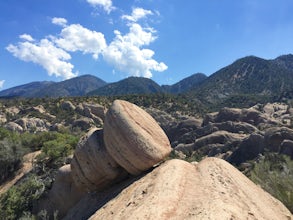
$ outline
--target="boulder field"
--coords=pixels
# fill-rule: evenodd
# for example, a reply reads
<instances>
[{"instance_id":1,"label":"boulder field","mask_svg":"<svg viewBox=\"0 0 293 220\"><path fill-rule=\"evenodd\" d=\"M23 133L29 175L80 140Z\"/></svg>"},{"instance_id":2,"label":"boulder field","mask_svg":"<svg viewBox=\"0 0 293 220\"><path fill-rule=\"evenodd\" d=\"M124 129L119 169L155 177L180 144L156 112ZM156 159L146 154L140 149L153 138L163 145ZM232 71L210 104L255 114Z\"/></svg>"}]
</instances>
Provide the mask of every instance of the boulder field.
<instances>
[{"instance_id":1,"label":"boulder field","mask_svg":"<svg viewBox=\"0 0 293 220\"><path fill-rule=\"evenodd\" d=\"M37 210L46 209L51 216L58 212L59 218L70 219L201 219L293 219L291 213L281 202L274 198L252 182L239 171L227 162L221 159L209 157L198 163L192 164L179 159L166 160L171 150L171 146L167 136L155 120L146 112L134 104L120 100L115 100L105 116L103 129L92 128L79 142L70 165L65 166L60 168L52 188L45 199L39 202ZM209 139L202 139L197 143L209 144ZM234 139L225 133L228 139Z\"/></svg>"}]
</instances>

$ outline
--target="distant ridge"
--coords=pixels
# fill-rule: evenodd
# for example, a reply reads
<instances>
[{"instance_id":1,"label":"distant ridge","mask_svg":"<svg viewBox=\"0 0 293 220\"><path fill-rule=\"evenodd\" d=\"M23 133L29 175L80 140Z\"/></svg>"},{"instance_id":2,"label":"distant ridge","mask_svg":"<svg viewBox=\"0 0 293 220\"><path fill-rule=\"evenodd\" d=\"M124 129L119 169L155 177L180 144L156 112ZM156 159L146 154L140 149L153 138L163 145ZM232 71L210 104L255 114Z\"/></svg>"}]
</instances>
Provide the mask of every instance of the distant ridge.
<instances>
[{"instance_id":1,"label":"distant ridge","mask_svg":"<svg viewBox=\"0 0 293 220\"><path fill-rule=\"evenodd\" d=\"M40 82L35 82L26 84L8 89L4 90L0 92L0 97L26 97L30 98L35 97L58 97L77 96L81 96L85 95L90 91L98 88L107 84L106 82L94 76L90 75L85 75L77 77L71 79L60 82L46 82L48 81Z\"/></svg>"},{"instance_id":2,"label":"distant ridge","mask_svg":"<svg viewBox=\"0 0 293 220\"><path fill-rule=\"evenodd\" d=\"M221 69L207 78L199 87L193 89L189 95L198 97L205 102L214 103L229 99L229 98L237 96L250 96L253 98L254 95L265 97L269 99L276 98L281 98L282 94L293 90L293 55L289 54L290 55L284 55L272 60L266 60L258 57L252 56L245 57L235 61L235 62L228 66Z\"/></svg>"},{"instance_id":3,"label":"distant ridge","mask_svg":"<svg viewBox=\"0 0 293 220\"><path fill-rule=\"evenodd\" d=\"M49 86L42 89L38 92L40 94L35 94L35 96L39 96L44 97L44 96L51 97L56 97L77 96L83 96L87 94L89 92L93 90L101 87L107 84L106 82L97 77L90 75L84 75L82 76L70 79L57 83L50 85Z\"/></svg>"},{"instance_id":4,"label":"distant ridge","mask_svg":"<svg viewBox=\"0 0 293 220\"><path fill-rule=\"evenodd\" d=\"M204 83L202 82L208 78L205 74L201 73L196 73L172 85L164 85L162 86L165 91L169 93L177 94L179 93L183 93L191 89L193 89Z\"/></svg>"},{"instance_id":5,"label":"distant ridge","mask_svg":"<svg viewBox=\"0 0 293 220\"><path fill-rule=\"evenodd\" d=\"M43 81L41 82L33 82L18 86L4 90L0 91L0 97L33 97L36 91L37 91L45 87L46 87L56 83L55 82Z\"/></svg>"},{"instance_id":6,"label":"distant ridge","mask_svg":"<svg viewBox=\"0 0 293 220\"><path fill-rule=\"evenodd\" d=\"M141 77L130 77L114 83L107 84L106 86L99 88L96 90L89 92L88 95L99 95L108 96L118 95L139 94L144 94L161 93L164 91L163 90L157 83L150 79Z\"/></svg>"},{"instance_id":7,"label":"distant ridge","mask_svg":"<svg viewBox=\"0 0 293 220\"><path fill-rule=\"evenodd\" d=\"M165 85L161 86L152 80L141 77L131 77L112 83L107 84L106 82L94 76L86 75L59 82L35 82L0 91L0 97L58 97L73 96L96 95L109 96L118 95L141 94L152 94L161 93L180 94L184 93L189 99L198 99L204 104L209 104L213 105L219 103L228 104L226 103L239 104L246 104L242 107L259 102L279 101L283 98L293 98L293 54L278 56L276 59L268 60L253 56L248 56L237 60L231 64L221 69L208 77L201 73L194 74L172 85Z\"/></svg>"}]
</instances>

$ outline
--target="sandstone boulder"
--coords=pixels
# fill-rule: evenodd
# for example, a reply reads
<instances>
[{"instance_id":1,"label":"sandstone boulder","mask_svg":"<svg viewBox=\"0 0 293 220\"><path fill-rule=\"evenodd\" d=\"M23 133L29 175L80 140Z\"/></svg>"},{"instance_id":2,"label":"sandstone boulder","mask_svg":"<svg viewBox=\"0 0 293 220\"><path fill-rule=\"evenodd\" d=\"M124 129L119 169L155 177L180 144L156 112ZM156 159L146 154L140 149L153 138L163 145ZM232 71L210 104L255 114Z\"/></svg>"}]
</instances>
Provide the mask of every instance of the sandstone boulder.
<instances>
[{"instance_id":1,"label":"sandstone boulder","mask_svg":"<svg viewBox=\"0 0 293 220\"><path fill-rule=\"evenodd\" d=\"M283 154L287 155L291 157L292 160L293 158L293 141L291 140L285 140L281 143L280 148L280 153Z\"/></svg>"},{"instance_id":2,"label":"sandstone boulder","mask_svg":"<svg viewBox=\"0 0 293 220\"><path fill-rule=\"evenodd\" d=\"M73 111L77 108L73 105L73 103L69 101L65 101L60 104L61 109L68 111Z\"/></svg>"},{"instance_id":3,"label":"sandstone boulder","mask_svg":"<svg viewBox=\"0 0 293 220\"><path fill-rule=\"evenodd\" d=\"M12 107L5 108L5 112L13 116L17 115L21 110L17 107L14 106Z\"/></svg>"},{"instance_id":4,"label":"sandstone boulder","mask_svg":"<svg viewBox=\"0 0 293 220\"><path fill-rule=\"evenodd\" d=\"M233 121L240 121L248 123L257 126L255 125L266 122L267 120L260 112L254 109L244 109L228 108L224 108L220 110L215 120L216 122Z\"/></svg>"},{"instance_id":5,"label":"sandstone boulder","mask_svg":"<svg viewBox=\"0 0 293 220\"><path fill-rule=\"evenodd\" d=\"M126 101L115 100L106 114L104 128L104 139L107 150L117 163L130 173L136 175L150 168L161 161L171 153L171 147L168 138L162 129L150 115L142 109L135 105Z\"/></svg>"},{"instance_id":6,"label":"sandstone boulder","mask_svg":"<svg viewBox=\"0 0 293 220\"><path fill-rule=\"evenodd\" d=\"M239 146L228 159L228 161L234 164L238 165L248 160L250 160L255 159L258 155L263 153L264 151L264 138L263 136L259 134L254 133L252 134L241 142Z\"/></svg>"},{"instance_id":7,"label":"sandstone boulder","mask_svg":"<svg viewBox=\"0 0 293 220\"><path fill-rule=\"evenodd\" d=\"M108 153L106 150L103 139L103 130L93 128L83 137L82 137L77 146L75 151L74 156L71 162L72 176L75 183L79 188L83 188L88 191L100 190L107 186L113 184L118 179L120 179L127 174L114 160Z\"/></svg>"},{"instance_id":8,"label":"sandstone boulder","mask_svg":"<svg viewBox=\"0 0 293 220\"><path fill-rule=\"evenodd\" d=\"M11 131L22 132L23 132L23 128L18 124L14 122L8 122L4 127Z\"/></svg>"},{"instance_id":9,"label":"sandstone boulder","mask_svg":"<svg viewBox=\"0 0 293 220\"><path fill-rule=\"evenodd\" d=\"M0 113L0 124L3 124L7 122L7 119L5 114Z\"/></svg>"},{"instance_id":10,"label":"sandstone boulder","mask_svg":"<svg viewBox=\"0 0 293 220\"><path fill-rule=\"evenodd\" d=\"M166 112L152 107L146 109L147 113L149 113L157 122L160 126L166 133L169 137L170 139L170 137L168 134L170 130L171 129L177 125L177 120L172 116Z\"/></svg>"},{"instance_id":11,"label":"sandstone boulder","mask_svg":"<svg viewBox=\"0 0 293 220\"><path fill-rule=\"evenodd\" d=\"M201 127L202 121L203 120L192 117L186 118L188 119L183 120L176 125L171 128L166 132L168 136L171 143L175 141L179 142L180 143L190 143L194 141L195 139L195 137L193 131Z\"/></svg>"},{"instance_id":12,"label":"sandstone boulder","mask_svg":"<svg viewBox=\"0 0 293 220\"><path fill-rule=\"evenodd\" d=\"M52 188L47 196L39 201L36 208L35 212L39 212L41 210L46 210L49 216L52 216L57 213L58 215L58 219L66 215L67 211L75 205L85 194L85 192L74 184L72 178L70 164L64 166L59 169L54 182Z\"/></svg>"},{"instance_id":13,"label":"sandstone boulder","mask_svg":"<svg viewBox=\"0 0 293 220\"><path fill-rule=\"evenodd\" d=\"M186 144L178 144L175 148L175 150L183 152L186 155L193 155L191 154L195 151L201 152L204 155L213 155L213 156L219 153L222 153L223 150L226 151L229 149L234 148L248 135L244 134L240 134L232 133L225 131L217 131L207 135L199 138L194 141L194 143Z\"/></svg>"},{"instance_id":14,"label":"sandstone boulder","mask_svg":"<svg viewBox=\"0 0 293 220\"><path fill-rule=\"evenodd\" d=\"M293 130L289 128L285 127L274 127L266 130L265 131L265 144L268 149L274 152L279 152L281 143L286 139L289 140L293 140Z\"/></svg>"},{"instance_id":15,"label":"sandstone boulder","mask_svg":"<svg viewBox=\"0 0 293 220\"><path fill-rule=\"evenodd\" d=\"M196 140L194 144L194 149L198 149L205 146L205 145L214 144L227 144L235 142L239 142L244 139L247 135L243 134L238 134L232 133L225 131L217 131L209 135L204 136Z\"/></svg>"},{"instance_id":16,"label":"sandstone boulder","mask_svg":"<svg viewBox=\"0 0 293 220\"><path fill-rule=\"evenodd\" d=\"M24 131L31 131L29 132L36 131L48 131L48 130L51 125L50 123L43 119L38 118L34 117L30 118L29 117L26 117L19 119L14 122L18 124L23 128Z\"/></svg>"},{"instance_id":17,"label":"sandstone boulder","mask_svg":"<svg viewBox=\"0 0 293 220\"><path fill-rule=\"evenodd\" d=\"M87 115L91 115L92 114L103 120L104 120L107 109L103 106L99 104L85 103L83 103L83 108L86 115L84 116L90 117Z\"/></svg>"},{"instance_id":18,"label":"sandstone boulder","mask_svg":"<svg viewBox=\"0 0 293 220\"><path fill-rule=\"evenodd\" d=\"M272 219L286 220L292 218L290 211L281 203L252 182L239 171L231 165L223 160L214 158L208 158L194 165L181 160L171 160L166 162L148 174L137 180L116 188L104 199L100 200L92 200L98 209L90 218L91 220L100 219L154 219L158 220L167 219ZM82 215L87 212L81 209L82 206L77 206L71 213L71 217L84 218L89 217ZM70 219L70 215L65 218ZM85 204L86 200L82 202Z\"/></svg>"},{"instance_id":19,"label":"sandstone boulder","mask_svg":"<svg viewBox=\"0 0 293 220\"><path fill-rule=\"evenodd\" d=\"M93 119L85 117L84 117L74 120L72 125L75 129L77 127L83 130L87 130L91 128L92 126L93 128L95 124L93 120Z\"/></svg>"}]
</instances>

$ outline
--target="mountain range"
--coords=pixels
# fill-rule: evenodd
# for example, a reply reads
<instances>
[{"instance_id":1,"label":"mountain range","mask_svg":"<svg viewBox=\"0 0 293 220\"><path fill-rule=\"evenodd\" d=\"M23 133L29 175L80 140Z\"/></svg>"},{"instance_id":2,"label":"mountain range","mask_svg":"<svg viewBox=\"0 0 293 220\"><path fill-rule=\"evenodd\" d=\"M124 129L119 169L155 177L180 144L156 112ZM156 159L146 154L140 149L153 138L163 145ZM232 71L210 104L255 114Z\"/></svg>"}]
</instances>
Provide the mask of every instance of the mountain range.
<instances>
[{"instance_id":1,"label":"mountain range","mask_svg":"<svg viewBox=\"0 0 293 220\"><path fill-rule=\"evenodd\" d=\"M94 76L86 75L59 82L35 82L0 91L0 97L53 97L76 96L95 95L110 96L117 95L140 94L165 93L176 94L184 93L196 98L204 102L213 103L223 100L232 99L236 96L242 96L281 97L287 94L292 94L293 89L293 54L278 56L276 59L268 60L253 56L248 56L237 60L233 63L219 70L208 77L202 73L196 73L172 85L159 85L150 79L139 77L130 77L114 83L108 83Z\"/></svg>"}]
</instances>

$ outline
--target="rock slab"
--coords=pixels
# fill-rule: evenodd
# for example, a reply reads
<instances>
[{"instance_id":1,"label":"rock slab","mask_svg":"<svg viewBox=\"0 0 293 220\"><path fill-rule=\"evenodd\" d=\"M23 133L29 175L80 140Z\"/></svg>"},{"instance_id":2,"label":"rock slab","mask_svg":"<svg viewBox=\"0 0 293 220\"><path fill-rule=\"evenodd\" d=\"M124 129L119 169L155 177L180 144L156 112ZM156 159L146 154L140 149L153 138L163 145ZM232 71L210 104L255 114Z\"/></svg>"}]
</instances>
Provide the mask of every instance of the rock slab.
<instances>
[{"instance_id":1,"label":"rock slab","mask_svg":"<svg viewBox=\"0 0 293 220\"><path fill-rule=\"evenodd\" d=\"M158 220L175 219L263 219L293 219L290 211L281 203L252 182L238 170L224 160L213 158L208 158L195 165L189 163L181 160L169 160L154 170L122 190L120 193L100 207L90 218L91 220L102 219L154 219Z\"/></svg>"}]
</instances>

